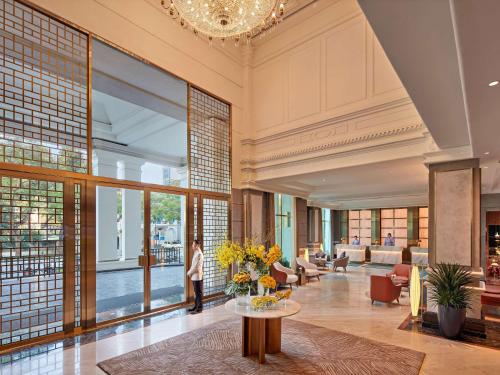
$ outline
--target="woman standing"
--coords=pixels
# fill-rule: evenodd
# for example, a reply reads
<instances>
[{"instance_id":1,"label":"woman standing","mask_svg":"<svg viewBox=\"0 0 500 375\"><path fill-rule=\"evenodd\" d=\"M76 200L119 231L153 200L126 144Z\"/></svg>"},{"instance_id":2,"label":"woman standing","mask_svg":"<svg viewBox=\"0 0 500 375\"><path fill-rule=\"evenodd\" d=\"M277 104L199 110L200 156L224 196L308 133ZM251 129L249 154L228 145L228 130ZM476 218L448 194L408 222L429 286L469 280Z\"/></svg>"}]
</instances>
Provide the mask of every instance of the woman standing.
<instances>
[{"instance_id":1,"label":"woman standing","mask_svg":"<svg viewBox=\"0 0 500 375\"><path fill-rule=\"evenodd\" d=\"M186 275L191 278L193 285L195 296L195 306L187 310L192 314L196 314L202 312L203 308L202 302L203 288L203 262L204 258L203 253L201 249L201 244L199 240L194 240L192 244L193 256L190 268Z\"/></svg>"}]
</instances>

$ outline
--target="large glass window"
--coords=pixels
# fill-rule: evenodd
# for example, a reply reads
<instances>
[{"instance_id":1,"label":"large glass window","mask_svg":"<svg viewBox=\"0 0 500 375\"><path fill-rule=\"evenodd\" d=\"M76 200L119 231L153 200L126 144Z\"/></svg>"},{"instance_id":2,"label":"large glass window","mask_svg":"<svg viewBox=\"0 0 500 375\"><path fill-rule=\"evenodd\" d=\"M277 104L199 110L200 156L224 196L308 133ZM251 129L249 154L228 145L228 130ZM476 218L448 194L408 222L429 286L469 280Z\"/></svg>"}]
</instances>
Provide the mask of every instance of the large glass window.
<instances>
[{"instance_id":1,"label":"large glass window","mask_svg":"<svg viewBox=\"0 0 500 375\"><path fill-rule=\"evenodd\" d=\"M113 319L144 311L144 268L138 265L138 257L144 254L144 195L143 191L103 186L98 186L96 193L96 313L97 322Z\"/></svg>"},{"instance_id":2,"label":"large glass window","mask_svg":"<svg viewBox=\"0 0 500 375\"><path fill-rule=\"evenodd\" d=\"M282 194L275 194L275 239L277 244L281 247L283 255L282 256L282 264L288 267L292 264L294 251L293 232L292 224L293 222L293 197Z\"/></svg>"},{"instance_id":3,"label":"large glass window","mask_svg":"<svg viewBox=\"0 0 500 375\"><path fill-rule=\"evenodd\" d=\"M184 258L185 250L185 197L181 195L168 194L157 192L152 192L150 198L151 205L150 214L150 226L151 245L150 253L155 256L156 263L151 268L151 308L157 308L185 301L185 295L184 289L185 279L185 262Z\"/></svg>"},{"instance_id":4,"label":"large glass window","mask_svg":"<svg viewBox=\"0 0 500 375\"><path fill-rule=\"evenodd\" d=\"M323 244L323 248L324 252L331 255L332 248L332 244L331 221L331 211L332 210L323 208L322 211L322 224Z\"/></svg>"},{"instance_id":5,"label":"large glass window","mask_svg":"<svg viewBox=\"0 0 500 375\"><path fill-rule=\"evenodd\" d=\"M93 153L93 175L164 185L188 187L187 143L187 83L165 72L148 65L96 40L93 41L92 90L92 131Z\"/></svg>"}]
</instances>

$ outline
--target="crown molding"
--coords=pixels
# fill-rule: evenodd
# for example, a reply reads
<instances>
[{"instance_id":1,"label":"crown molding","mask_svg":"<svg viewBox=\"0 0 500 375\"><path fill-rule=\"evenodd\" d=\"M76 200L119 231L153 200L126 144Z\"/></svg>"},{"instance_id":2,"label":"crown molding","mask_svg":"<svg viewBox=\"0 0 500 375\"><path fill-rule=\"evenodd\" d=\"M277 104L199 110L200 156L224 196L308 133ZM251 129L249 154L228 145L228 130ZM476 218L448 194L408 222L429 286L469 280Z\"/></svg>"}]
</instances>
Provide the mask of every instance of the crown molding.
<instances>
[{"instance_id":1,"label":"crown molding","mask_svg":"<svg viewBox=\"0 0 500 375\"><path fill-rule=\"evenodd\" d=\"M307 154L322 152L323 154L327 151L337 148L359 144L410 133L420 132L426 128L421 122L418 122L407 126L395 129L384 130L368 134L353 136L318 145L310 145L297 149L285 152L280 152L262 157L258 157L254 159L241 159L241 165L248 167L255 166L256 164L275 161L283 159L287 159ZM355 152L359 152L361 150L358 149L335 153L337 154L343 154ZM424 135L420 134L417 138L419 144L422 139L428 140ZM299 161L301 162L312 159L317 157L307 157ZM388 144L373 146L379 148L381 147L386 148ZM410 142L415 142L415 138L411 138ZM362 151L366 152L368 148L364 147ZM396 142L388 142L392 145ZM405 140L401 142L407 142L410 140ZM291 161L295 163L298 161Z\"/></svg>"},{"instance_id":2,"label":"crown molding","mask_svg":"<svg viewBox=\"0 0 500 375\"><path fill-rule=\"evenodd\" d=\"M409 97L405 97L378 105L365 108L342 115L333 117L328 119L292 129L280 132L267 136L253 139L251 138L246 138L241 140L241 144L244 146L249 145L254 146L273 141L277 141L294 135L298 135L325 127L367 116L409 105L413 105L413 103Z\"/></svg>"}]
</instances>

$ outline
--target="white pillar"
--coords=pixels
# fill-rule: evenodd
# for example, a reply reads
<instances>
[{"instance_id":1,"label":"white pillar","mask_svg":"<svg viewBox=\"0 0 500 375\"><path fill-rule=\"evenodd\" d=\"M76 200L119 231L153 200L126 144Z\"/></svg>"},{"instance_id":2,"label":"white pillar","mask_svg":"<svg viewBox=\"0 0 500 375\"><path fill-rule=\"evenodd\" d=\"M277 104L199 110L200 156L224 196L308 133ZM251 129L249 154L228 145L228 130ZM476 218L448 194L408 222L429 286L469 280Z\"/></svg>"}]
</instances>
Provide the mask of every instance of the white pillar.
<instances>
[{"instance_id":1,"label":"white pillar","mask_svg":"<svg viewBox=\"0 0 500 375\"><path fill-rule=\"evenodd\" d=\"M96 256L97 262L110 261L114 261L118 259L117 242L118 231L117 230L117 206L116 189L108 187L100 187L98 186L96 190ZM99 177L100 176L116 178L117 174L117 161L112 154L99 150L95 150L94 169Z\"/></svg>"},{"instance_id":2,"label":"white pillar","mask_svg":"<svg viewBox=\"0 0 500 375\"><path fill-rule=\"evenodd\" d=\"M125 259L136 259L143 251L143 221L142 216L143 210L141 197L143 193L139 190L125 189L122 198L122 206L123 222L122 220L124 255ZM121 163L119 172L120 178L135 181L141 181L141 168L144 161L134 158L127 158Z\"/></svg>"}]
</instances>

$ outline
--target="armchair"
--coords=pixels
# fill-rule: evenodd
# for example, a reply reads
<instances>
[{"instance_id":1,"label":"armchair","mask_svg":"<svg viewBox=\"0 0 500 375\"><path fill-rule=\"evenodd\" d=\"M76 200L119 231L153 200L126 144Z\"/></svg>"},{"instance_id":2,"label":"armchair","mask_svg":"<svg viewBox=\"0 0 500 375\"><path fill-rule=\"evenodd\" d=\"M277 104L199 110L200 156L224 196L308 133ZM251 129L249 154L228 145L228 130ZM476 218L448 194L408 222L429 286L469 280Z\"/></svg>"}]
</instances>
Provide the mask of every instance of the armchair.
<instances>
[{"instance_id":1,"label":"armchair","mask_svg":"<svg viewBox=\"0 0 500 375\"><path fill-rule=\"evenodd\" d=\"M411 270L412 266L407 264L395 264L391 272L386 274L386 276L392 277L396 277L395 278L402 287L408 287L410 278Z\"/></svg>"},{"instance_id":2,"label":"armchair","mask_svg":"<svg viewBox=\"0 0 500 375\"><path fill-rule=\"evenodd\" d=\"M327 261L328 261L328 257L326 253L322 252L316 252L313 257L310 257L310 263L314 264L318 267L322 267L322 268L326 267Z\"/></svg>"},{"instance_id":3,"label":"armchair","mask_svg":"<svg viewBox=\"0 0 500 375\"><path fill-rule=\"evenodd\" d=\"M334 272L338 271L337 270L337 268L342 267L344 268L344 272L346 272L348 264L349 264L349 257L347 256L348 257L344 257L333 259L332 262L332 267Z\"/></svg>"},{"instance_id":4,"label":"armchair","mask_svg":"<svg viewBox=\"0 0 500 375\"><path fill-rule=\"evenodd\" d=\"M370 280L370 296L372 304L376 301L391 303L395 300L399 303L399 298L401 291L401 285L395 286L389 276L371 275Z\"/></svg>"},{"instance_id":5,"label":"armchair","mask_svg":"<svg viewBox=\"0 0 500 375\"><path fill-rule=\"evenodd\" d=\"M293 270L283 266L280 262L275 262L271 267L271 276L275 279L278 284L288 284L291 290L293 282L298 286L298 277Z\"/></svg>"},{"instance_id":6,"label":"armchair","mask_svg":"<svg viewBox=\"0 0 500 375\"><path fill-rule=\"evenodd\" d=\"M316 265L308 262L304 259L300 257L297 257L296 260L298 266L304 269L304 272L307 279L309 279L313 277L317 277L319 281L319 270L318 270Z\"/></svg>"}]
</instances>

